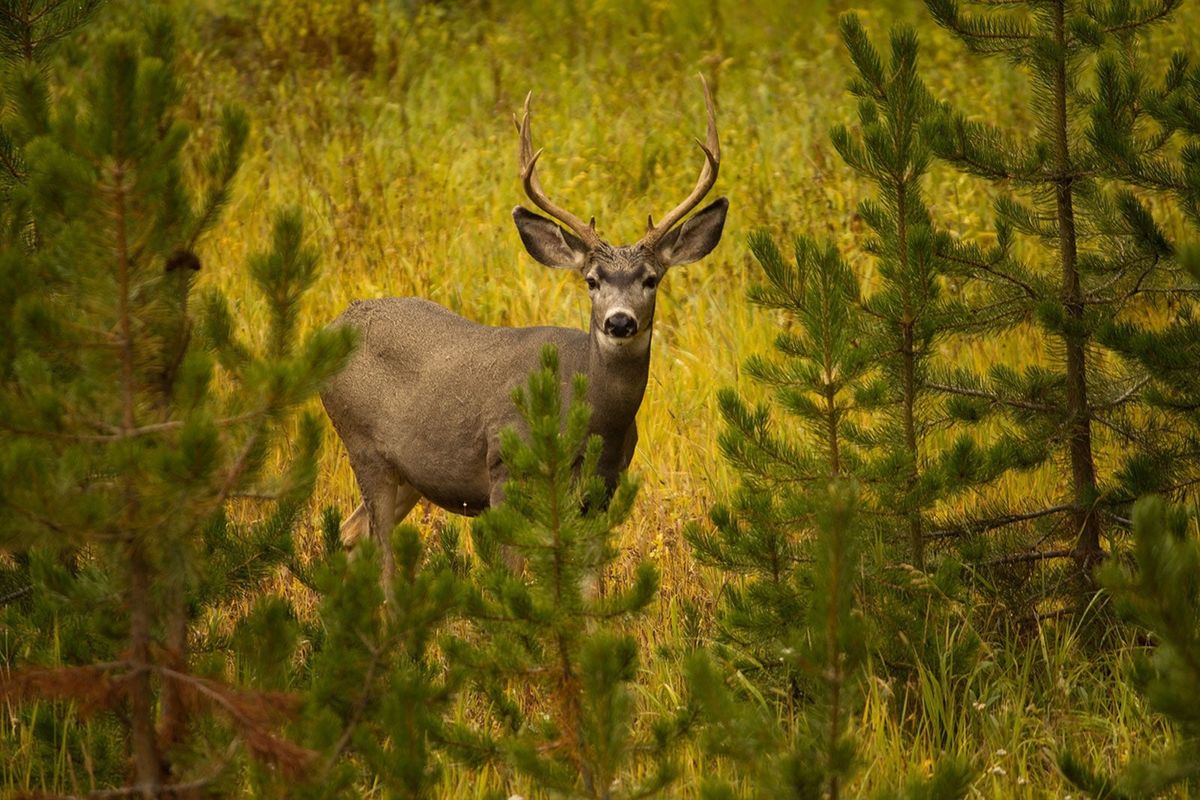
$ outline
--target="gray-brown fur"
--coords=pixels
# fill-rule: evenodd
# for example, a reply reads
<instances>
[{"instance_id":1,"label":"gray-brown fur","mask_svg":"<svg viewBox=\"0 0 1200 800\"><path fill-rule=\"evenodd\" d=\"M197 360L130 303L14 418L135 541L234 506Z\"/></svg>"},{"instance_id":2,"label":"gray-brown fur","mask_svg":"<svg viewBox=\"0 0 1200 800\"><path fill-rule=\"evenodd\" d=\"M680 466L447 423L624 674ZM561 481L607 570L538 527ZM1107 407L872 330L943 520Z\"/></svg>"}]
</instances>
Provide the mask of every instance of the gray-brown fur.
<instances>
[{"instance_id":1,"label":"gray-brown fur","mask_svg":"<svg viewBox=\"0 0 1200 800\"><path fill-rule=\"evenodd\" d=\"M415 298L391 298L354 302L333 324L354 327L360 334L359 347L348 364L320 396L347 451L364 500L342 529L347 544L368 529L378 541L423 497L448 511L472 516L500 500L506 475L499 453L499 432L520 422L510 394L538 367L541 350L549 343L557 347L565 393L574 374L587 375L592 431L605 442L599 470L611 487L632 458L637 439L635 419L646 388L657 287L670 266L694 262L712 250L720 239L728 204L722 197L680 225L675 224L702 199L716 178L719 156L712 100L704 86L709 118L705 165L695 192L635 245L613 247L600 240L593 228L546 199L533 171L537 158L529 142L528 105L521 129L521 169L526 191L535 204L567 226L519 207L512 213L523 243L533 258L550 267L576 271L588 289L592 305L589 331L545 326L522 328L491 327L471 322L429 301ZM389 548L383 548L385 585L390 584Z\"/></svg>"}]
</instances>

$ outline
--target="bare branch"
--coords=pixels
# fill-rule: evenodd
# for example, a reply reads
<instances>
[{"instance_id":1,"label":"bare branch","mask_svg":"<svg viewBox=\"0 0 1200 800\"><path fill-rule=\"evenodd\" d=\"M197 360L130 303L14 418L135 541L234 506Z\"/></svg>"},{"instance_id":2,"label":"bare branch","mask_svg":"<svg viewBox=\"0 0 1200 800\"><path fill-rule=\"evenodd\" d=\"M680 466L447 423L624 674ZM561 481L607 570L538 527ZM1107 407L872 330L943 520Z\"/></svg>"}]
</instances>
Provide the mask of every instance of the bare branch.
<instances>
[{"instance_id":1,"label":"bare branch","mask_svg":"<svg viewBox=\"0 0 1200 800\"><path fill-rule=\"evenodd\" d=\"M1053 550L1055 551L1018 553L982 562L975 563L973 567L978 568L1019 563L1025 563L1071 557L1075 554L1073 550L1067 549Z\"/></svg>"},{"instance_id":2,"label":"bare branch","mask_svg":"<svg viewBox=\"0 0 1200 800\"><path fill-rule=\"evenodd\" d=\"M944 539L985 532L1013 524L1069 511L1074 507L1068 504L1064 504L1029 512L1008 514L981 521L967 523L961 526L934 531L926 535L928 539Z\"/></svg>"},{"instance_id":3,"label":"bare branch","mask_svg":"<svg viewBox=\"0 0 1200 800\"><path fill-rule=\"evenodd\" d=\"M956 395L984 399L996 404L1045 413L1053 412L1059 410L1054 407L1021 400L1013 398L1008 398L982 391L952 386L944 384L931 384L927 387L933 390Z\"/></svg>"}]
</instances>

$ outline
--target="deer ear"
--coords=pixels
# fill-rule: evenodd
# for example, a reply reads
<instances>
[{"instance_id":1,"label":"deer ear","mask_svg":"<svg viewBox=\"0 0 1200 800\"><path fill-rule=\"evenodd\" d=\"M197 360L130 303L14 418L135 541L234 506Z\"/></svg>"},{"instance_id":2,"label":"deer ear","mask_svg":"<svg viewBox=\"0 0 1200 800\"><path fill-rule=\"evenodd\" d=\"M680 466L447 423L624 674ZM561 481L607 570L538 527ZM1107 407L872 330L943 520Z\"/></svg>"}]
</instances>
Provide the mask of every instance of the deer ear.
<instances>
[{"instance_id":1,"label":"deer ear","mask_svg":"<svg viewBox=\"0 0 1200 800\"><path fill-rule=\"evenodd\" d=\"M681 265L695 262L709 254L720 241L729 204L727 198L721 197L669 232L661 239L656 248L656 254L659 261L665 267Z\"/></svg>"},{"instance_id":2,"label":"deer ear","mask_svg":"<svg viewBox=\"0 0 1200 800\"><path fill-rule=\"evenodd\" d=\"M540 263L549 267L561 269L578 269L584 265L588 252L587 246L577 237L549 219L533 213L518 205L513 211L513 217L523 243L528 253Z\"/></svg>"}]
</instances>

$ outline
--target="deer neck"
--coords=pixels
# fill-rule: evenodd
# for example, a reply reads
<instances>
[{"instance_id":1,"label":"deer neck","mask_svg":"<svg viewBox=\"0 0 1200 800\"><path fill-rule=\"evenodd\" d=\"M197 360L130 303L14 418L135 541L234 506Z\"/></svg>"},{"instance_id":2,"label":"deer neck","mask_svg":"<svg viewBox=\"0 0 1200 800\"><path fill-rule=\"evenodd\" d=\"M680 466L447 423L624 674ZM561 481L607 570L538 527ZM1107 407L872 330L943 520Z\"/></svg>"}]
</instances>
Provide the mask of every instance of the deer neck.
<instances>
[{"instance_id":1,"label":"deer neck","mask_svg":"<svg viewBox=\"0 0 1200 800\"><path fill-rule=\"evenodd\" d=\"M633 424L643 398L648 378L652 324L626 344L616 345L594 327L590 332L588 363L588 399L593 411L591 428L597 432L622 433Z\"/></svg>"}]
</instances>

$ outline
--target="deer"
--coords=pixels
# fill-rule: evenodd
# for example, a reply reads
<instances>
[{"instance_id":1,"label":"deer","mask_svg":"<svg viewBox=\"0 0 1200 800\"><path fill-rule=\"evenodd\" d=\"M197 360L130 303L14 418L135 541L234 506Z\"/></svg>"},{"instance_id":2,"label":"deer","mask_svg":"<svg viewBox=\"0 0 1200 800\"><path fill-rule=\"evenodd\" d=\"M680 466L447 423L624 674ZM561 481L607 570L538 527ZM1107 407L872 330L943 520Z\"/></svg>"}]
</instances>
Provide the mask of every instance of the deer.
<instances>
[{"instance_id":1,"label":"deer","mask_svg":"<svg viewBox=\"0 0 1200 800\"><path fill-rule=\"evenodd\" d=\"M321 392L321 401L348 455L363 501L341 527L342 544L350 546L367 533L380 547L385 597L389 597L394 565L386 539L422 498L451 513L472 517L502 502L507 471L500 455L500 431L521 421L510 395L538 368L543 347L557 347L565 398L575 374L585 374L591 417L589 434L603 439L598 471L611 493L633 457L638 438L636 420L648 382L656 293L668 269L704 259L720 242L729 202L722 196L684 221L707 195L717 180L721 157L713 98L701 75L707 116L706 141L696 141L705 159L693 191L656 224L650 215L644 236L632 245L611 246L598 235L594 216L588 224L547 197L535 170L543 150L532 150L529 93L517 126L519 172L525 195L546 217L518 205L511 214L527 254L546 267L575 272L585 285L592 305L588 330L556 326L494 327L472 322L427 299L408 297L354 301L331 325L355 329L359 344L345 367Z\"/></svg>"}]
</instances>

